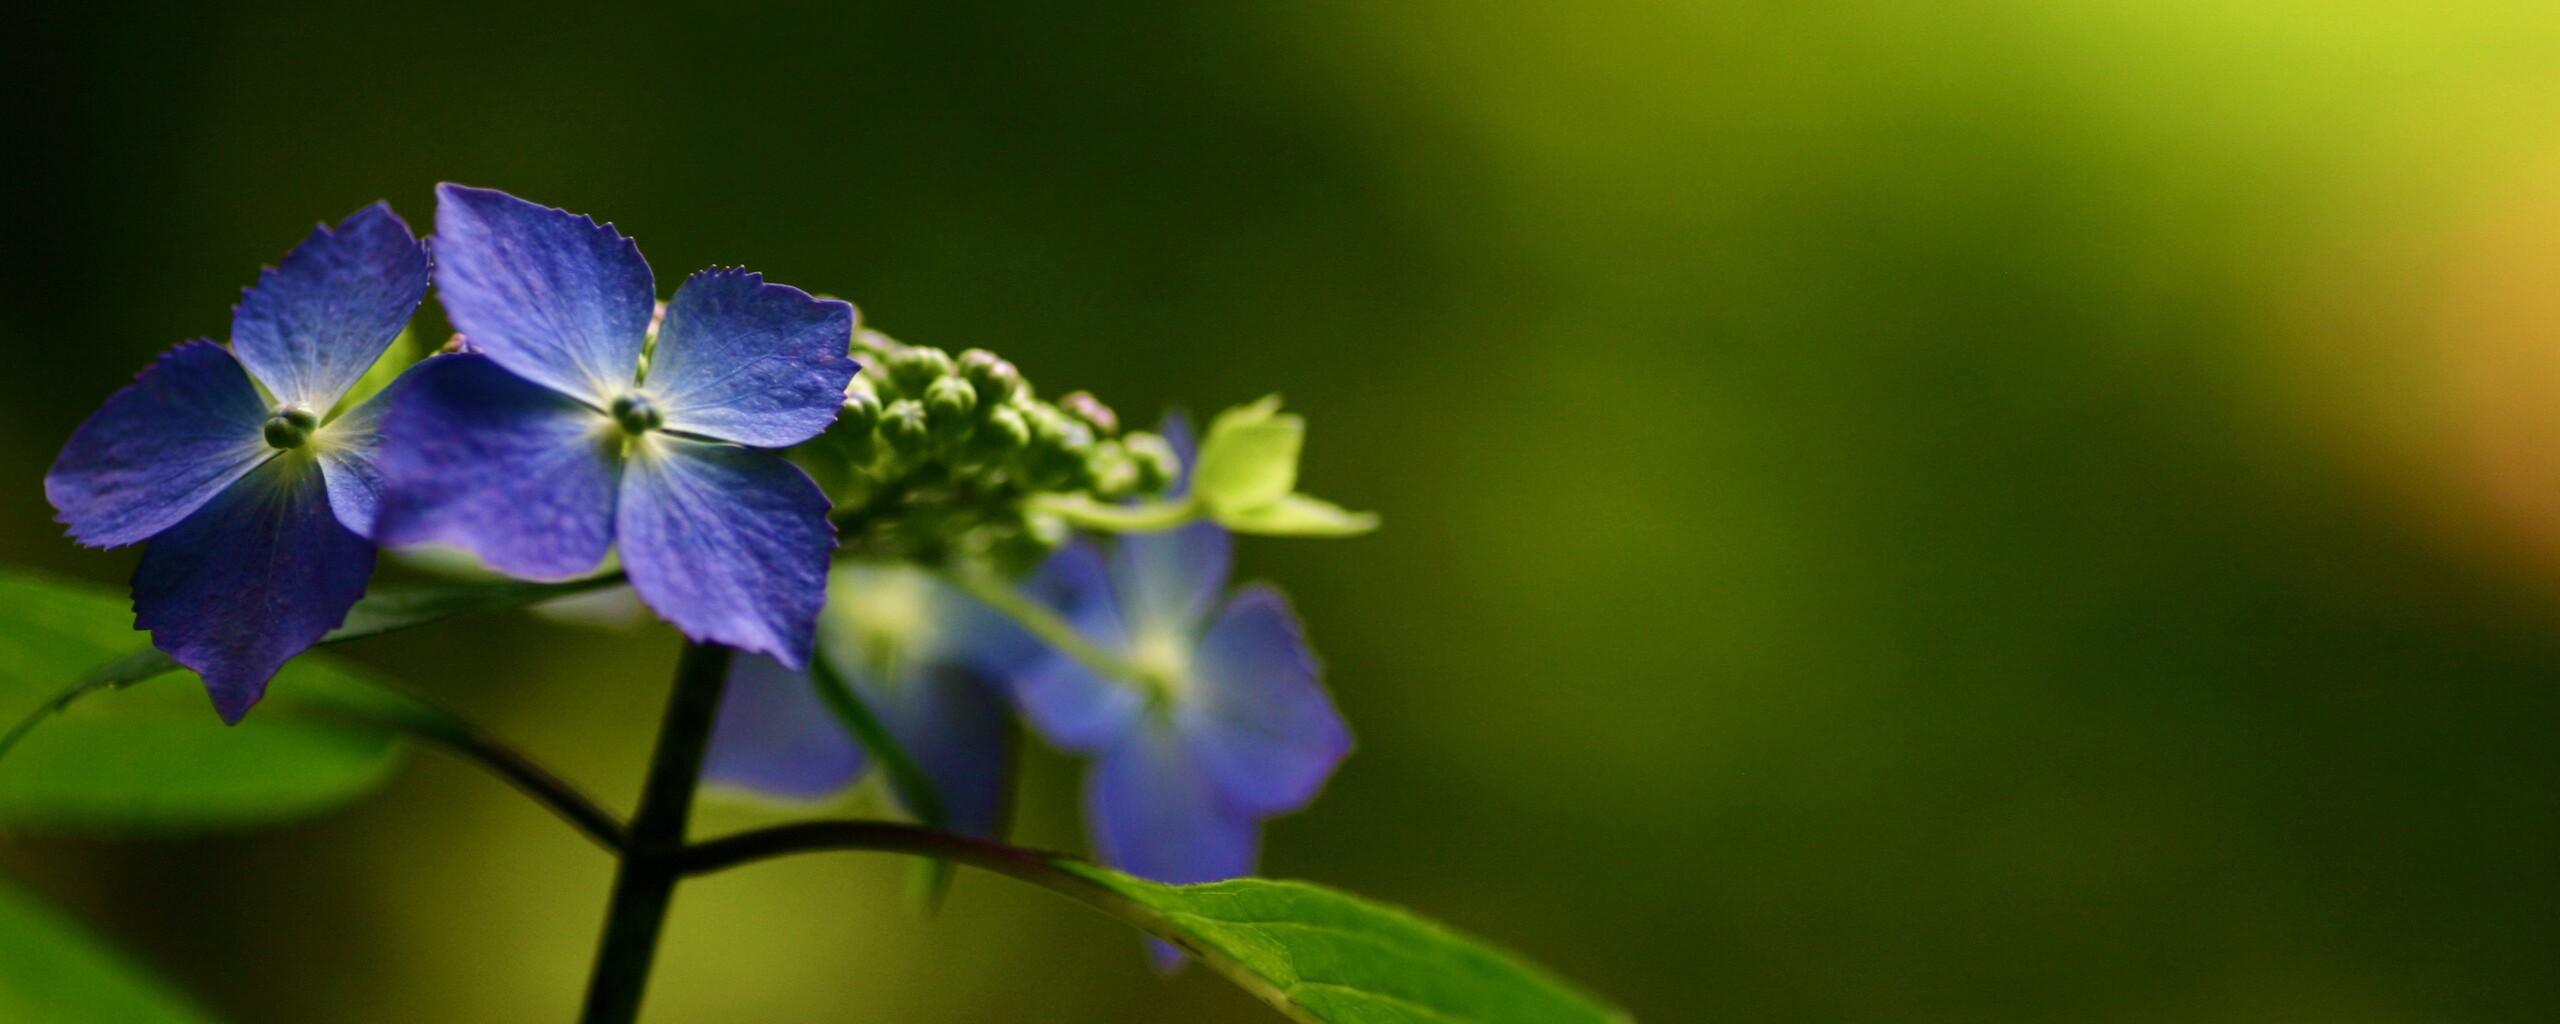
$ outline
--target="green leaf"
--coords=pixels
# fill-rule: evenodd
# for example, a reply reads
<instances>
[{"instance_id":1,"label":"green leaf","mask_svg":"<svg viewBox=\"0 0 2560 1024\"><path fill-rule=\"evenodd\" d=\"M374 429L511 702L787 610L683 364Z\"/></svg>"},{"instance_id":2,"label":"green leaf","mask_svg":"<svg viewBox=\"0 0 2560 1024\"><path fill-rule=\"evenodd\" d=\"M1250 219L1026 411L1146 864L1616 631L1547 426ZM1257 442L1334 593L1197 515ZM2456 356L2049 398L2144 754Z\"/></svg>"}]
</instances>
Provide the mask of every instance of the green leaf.
<instances>
[{"instance_id":1,"label":"green leaf","mask_svg":"<svg viewBox=\"0 0 2560 1024\"><path fill-rule=\"evenodd\" d=\"M1203 962L1294 1018L1310 1024L1563 1024L1628 1021L1626 1014L1508 954L1404 911L1307 883L1246 879L1194 886L1164 886L1087 864L1059 859L1054 866L1096 884L1130 905L1106 907L1197 955Z\"/></svg>"},{"instance_id":2,"label":"green leaf","mask_svg":"<svg viewBox=\"0 0 2560 1024\"><path fill-rule=\"evenodd\" d=\"M1192 481L1193 494L1214 514L1245 510L1273 503L1294 490L1304 434L1303 418L1279 412L1280 399L1273 395L1255 403L1226 410L1213 419L1200 449Z\"/></svg>"},{"instance_id":3,"label":"green leaf","mask_svg":"<svg viewBox=\"0 0 2560 1024\"><path fill-rule=\"evenodd\" d=\"M62 1024L212 1024L214 1018L66 916L12 884L0 883L0 1021L55 1022Z\"/></svg>"},{"instance_id":4,"label":"green leaf","mask_svg":"<svg viewBox=\"0 0 2560 1024\"><path fill-rule=\"evenodd\" d=\"M144 638L130 628L131 615L123 595L96 586L0 569L0 721L18 721L48 705L67 705L42 729L23 734L0 766L0 824L31 831L178 832L249 827L316 814L360 797L388 779L403 757L392 728L349 712L384 703L375 686L327 659L306 657L288 665L271 684L268 702L240 726L226 728L212 712L201 684L138 687L113 699L69 704L70 697L164 673L174 666L135 649Z\"/></svg>"},{"instance_id":5,"label":"green leaf","mask_svg":"<svg viewBox=\"0 0 2560 1024\"><path fill-rule=\"evenodd\" d=\"M504 580L428 583L380 587L368 592L350 611L344 624L320 641L325 644L365 638L425 625L458 615L519 608L549 600L586 593L625 581L619 572L572 581L545 583Z\"/></svg>"},{"instance_id":6,"label":"green leaf","mask_svg":"<svg viewBox=\"0 0 2560 1024\"><path fill-rule=\"evenodd\" d=\"M1220 513L1216 517L1220 524L1238 533L1278 536L1341 537L1363 534L1378 528L1378 517L1373 513L1348 511L1330 502L1300 494L1288 494L1266 505Z\"/></svg>"}]
</instances>

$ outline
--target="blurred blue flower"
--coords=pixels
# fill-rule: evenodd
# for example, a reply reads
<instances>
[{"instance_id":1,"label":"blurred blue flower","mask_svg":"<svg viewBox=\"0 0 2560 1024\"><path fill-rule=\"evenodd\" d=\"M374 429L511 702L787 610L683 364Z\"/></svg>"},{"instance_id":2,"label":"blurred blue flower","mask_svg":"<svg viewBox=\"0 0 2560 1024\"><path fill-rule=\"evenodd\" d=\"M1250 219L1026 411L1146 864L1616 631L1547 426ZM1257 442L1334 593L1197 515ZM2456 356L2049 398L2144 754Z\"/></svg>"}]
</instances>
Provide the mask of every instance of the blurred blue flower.
<instances>
[{"instance_id":1,"label":"blurred blue flower","mask_svg":"<svg viewBox=\"0 0 2560 1024\"><path fill-rule=\"evenodd\" d=\"M1031 724L1056 746L1096 757L1086 785L1087 814L1101 859L1115 868L1158 881L1184 885L1252 874L1264 819L1300 809L1312 800L1353 745L1349 731L1320 681L1320 668L1286 599L1274 588L1256 584L1226 595L1232 560L1231 534L1205 521L1172 532L1122 536L1107 557L1089 544L1077 544L1052 557L1031 585L1089 640L1129 661L1142 679L1107 678L1066 657L1052 657L1014 676L1013 694ZM1165 431L1187 463L1192 462L1187 428L1176 420ZM1173 961L1171 947L1157 945L1159 963Z\"/></svg>"},{"instance_id":2,"label":"blurred blue flower","mask_svg":"<svg viewBox=\"0 0 2560 1024\"><path fill-rule=\"evenodd\" d=\"M1053 595L1062 614L1094 643L1130 661L1145 677L1135 681L1105 677L1070 659L1053 658L1015 676L1013 692L1032 725L1057 746L1097 757L1087 784L1088 813L1099 852L1109 865L1157 881L1186 884L1243 876L1254 870L1261 820L1301 808L1311 801L1352 746L1349 732L1320 682L1318 665L1284 596L1269 586L1253 585L1224 597L1231 556L1230 537L1214 524L1200 523L1170 533L1124 536L1108 557L1084 543L1060 552L1043 567L1034 587Z\"/></svg>"},{"instance_id":3,"label":"blurred blue flower","mask_svg":"<svg viewBox=\"0 0 2560 1024\"><path fill-rule=\"evenodd\" d=\"M1009 621L916 566L855 562L836 567L819 627L818 654L931 782L953 829L967 834L989 835L1003 816L1013 731L999 680L1039 654L1036 642ZM705 778L714 784L782 800L817 801L842 793L868 768L864 750L830 709L810 673L791 671L770 658L748 656L735 661L705 764Z\"/></svg>"},{"instance_id":4,"label":"blurred blue flower","mask_svg":"<svg viewBox=\"0 0 2560 1024\"><path fill-rule=\"evenodd\" d=\"M390 390L341 411L338 405L404 328L428 287L429 263L425 249L387 205L375 203L331 229L323 225L245 292L234 312L231 348L194 340L167 353L77 429L46 477L46 494L79 543L106 548L150 541L134 577L135 626L151 632L155 646L204 677L220 715L235 723L259 700L277 669L342 623L373 570L372 529L382 484L375 463L379 419Z\"/></svg>"},{"instance_id":5,"label":"blurred blue flower","mask_svg":"<svg viewBox=\"0 0 2560 1024\"><path fill-rule=\"evenodd\" d=\"M436 277L440 300L471 351L422 364L388 414L382 463L387 489L376 537L386 544L445 543L471 551L495 570L530 579L561 580L594 571L616 543L636 594L687 636L806 665L834 541L825 494L804 473L770 451L814 437L833 420L856 365L848 355L855 311L739 269L694 274L677 291L652 342L655 278L635 245L606 224L499 192L447 184L438 186Z\"/></svg>"}]
</instances>

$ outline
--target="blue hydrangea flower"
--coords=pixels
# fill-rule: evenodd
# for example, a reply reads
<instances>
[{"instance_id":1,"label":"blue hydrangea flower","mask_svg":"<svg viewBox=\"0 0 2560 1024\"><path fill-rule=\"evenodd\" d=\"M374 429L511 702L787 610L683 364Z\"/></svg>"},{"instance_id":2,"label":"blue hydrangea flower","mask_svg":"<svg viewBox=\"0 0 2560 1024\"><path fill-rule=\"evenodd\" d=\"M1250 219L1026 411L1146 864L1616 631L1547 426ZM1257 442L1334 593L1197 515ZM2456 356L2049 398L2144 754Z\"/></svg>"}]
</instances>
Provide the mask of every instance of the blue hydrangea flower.
<instances>
[{"instance_id":1,"label":"blue hydrangea flower","mask_svg":"<svg viewBox=\"0 0 2560 1024\"><path fill-rule=\"evenodd\" d=\"M277 669L342 623L373 570L372 528L382 485L374 464L384 394L340 410L341 401L399 334L422 299L430 276L428 254L388 206L376 204L313 234L248 289L234 312L231 349L201 339L173 349L112 398L74 433L45 479L47 495L74 538L85 546L114 547L149 541L133 581L137 628L150 631L155 646L202 675L224 720L236 722L259 701Z\"/></svg>"},{"instance_id":2,"label":"blue hydrangea flower","mask_svg":"<svg viewBox=\"0 0 2560 1024\"><path fill-rule=\"evenodd\" d=\"M1143 670L1141 681L1108 678L1060 656L1014 676L1013 694L1032 725L1056 746L1095 757L1087 782L1087 815L1101 859L1115 868L1166 883L1189 884L1249 875L1255 868L1262 821L1309 804L1351 748L1351 735L1320 681L1319 665L1283 595L1258 584L1227 595L1233 543L1226 530L1205 521L1172 532L1122 536L1107 557L1089 544L1072 545L1045 564L1033 583L1085 637ZM1176 422L1166 432L1189 461L1187 432Z\"/></svg>"},{"instance_id":3,"label":"blue hydrangea flower","mask_svg":"<svg viewBox=\"0 0 2560 1024\"><path fill-rule=\"evenodd\" d=\"M919 568L897 564L846 563L832 573L829 599L819 625L818 653L931 781L954 830L989 835L1003 815L1013 732L999 679L1038 654L1037 643L1006 619ZM867 766L866 754L823 701L809 673L791 671L768 657L741 657L733 667L705 765L705 779L715 784L782 800L817 801L840 794L861 777Z\"/></svg>"},{"instance_id":4,"label":"blue hydrangea flower","mask_svg":"<svg viewBox=\"0 0 2560 1024\"><path fill-rule=\"evenodd\" d=\"M499 192L447 184L437 187L436 280L440 299L470 351L423 363L388 415L381 464L387 487L376 538L387 544L442 543L466 549L500 572L537 580L562 580L593 572L616 544L635 592L688 637L762 653L795 667L806 664L834 541L826 496L810 478L771 451L814 437L833 420L856 365L848 355L855 311L742 270L714 269L695 274L679 288L652 340L655 279L635 244L606 224Z\"/></svg>"}]
</instances>

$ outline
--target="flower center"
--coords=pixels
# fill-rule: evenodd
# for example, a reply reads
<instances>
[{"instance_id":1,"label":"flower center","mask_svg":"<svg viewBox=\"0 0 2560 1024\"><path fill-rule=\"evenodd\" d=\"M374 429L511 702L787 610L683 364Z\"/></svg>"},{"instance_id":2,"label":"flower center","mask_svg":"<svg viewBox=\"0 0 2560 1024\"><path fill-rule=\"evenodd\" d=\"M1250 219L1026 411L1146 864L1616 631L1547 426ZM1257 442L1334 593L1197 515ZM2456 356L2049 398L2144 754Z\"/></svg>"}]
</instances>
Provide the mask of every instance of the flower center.
<instances>
[{"instance_id":1,"label":"flower center","mask_svg":"<svg viewBox=\"0 0 2560 1024\"><path fill-rule=\"evenodd\" d=\"M854 571L847 573L838 595L842 614L854 630L860 644L867 648L921 651L933 643L935 626L934 599L930 579L920 572L896 570Z\"/></svg>"},{"instance_id":2,"label":"flower center","mask_svg":"<svg viewBox=\"0 0 2560 1024\"><path fill-rule=\"evenodd\" d=\"M660 413L647 398L637 394L625 394L613 400L608 411L624 434L636 436L660 427L663 421Z\"/></svg>"},{"instance_id":3,"label":"flower center","mask_svg":"<svg viewBox=\"0 0 2560 1024\"><path fill-rule=\"evenodd\" d=\"M1147 631L1136 637L1129 653L1129 661L1142 675L1142 682L1157 698L1170 702L1179 701L1188 695L1192 687L1190 678L1191 652L1184 636L1174 629L1156 629Z\"/></svg>"},{"instance_id":4,"label":"flower center","mask_svg":"<svg viewBox=\"0 0 2560 1024\"><path fill-rule=\"evenodd\" d=\"M318 416L307 408L297 404L287 403L276 406L263 425L263 437L271 447L281 450L297 449L307 444L318 423Z\"/></svg>"}]
</instances>

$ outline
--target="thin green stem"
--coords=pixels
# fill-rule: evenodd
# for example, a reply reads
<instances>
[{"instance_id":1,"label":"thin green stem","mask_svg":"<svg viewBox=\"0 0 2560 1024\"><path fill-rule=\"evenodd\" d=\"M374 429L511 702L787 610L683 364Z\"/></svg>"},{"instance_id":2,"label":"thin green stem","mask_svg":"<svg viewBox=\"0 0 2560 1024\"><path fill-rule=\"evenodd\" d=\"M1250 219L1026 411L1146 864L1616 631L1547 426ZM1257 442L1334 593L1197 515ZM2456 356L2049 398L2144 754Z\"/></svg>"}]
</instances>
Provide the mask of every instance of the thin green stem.
<instances>
[{"instance_id":1,"label":"thin green stem","mask_svg":"<svg viewBox=\"0 0 2560 1024\"><path fill-rule=\"evenodd\" d=\"M822 653L810 659L810 675L822 702L863 748L878 760L900 802L916 817L933 828L948 828L947 812L932 781Z\"/></svg>"},{"instance_id":2,"label":"thin green stem","mask_svg":"<svg viewBox=\"0 0 2560 1024\"><path fill-rule=\"evenodd\" d=\"M1114 679L1137 682L1147 678L1146 671L1128 659L1091 641L1052 609L1000 580L964 569L942 570L941 575L955 586L1019 624L1039 640L1098 673Z\"/></svg>"},{"instance_id":3,"label":"thin green stem","mask_svg":"<svg viewBox=\"0 0 2560 1024\"><path fill-rule=\"evenodd\" d=\"M1187 498L1130 505L1106 504L1082 495L1059 495L1041 494L1031 496L1027 504L1031 510L1056 515L1078 526L1098 531L1123 534L1164 532L1182 527L1198 519L1200 512L1197 502Z\"/></svg>"},{"instance_id":4,"label":"thin green stem","mask_svg":"<svg viewBox=\"0 0 2560 1024\"><path fill-rule=\"evenodd\" d=\"M734 651L716 644L688 643L681 658L656 748L620 862L582 1017L583 1024L632 1024L637 1019L667 911L683 869L687 822Z\"/></svg>"}]
</instances>

